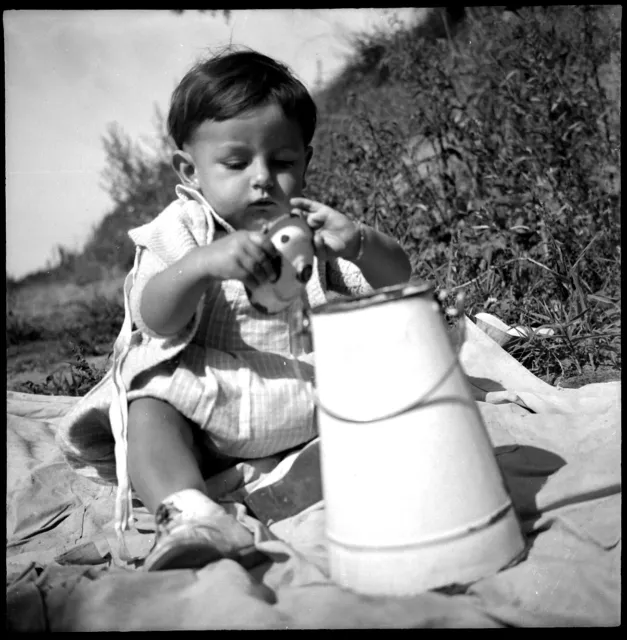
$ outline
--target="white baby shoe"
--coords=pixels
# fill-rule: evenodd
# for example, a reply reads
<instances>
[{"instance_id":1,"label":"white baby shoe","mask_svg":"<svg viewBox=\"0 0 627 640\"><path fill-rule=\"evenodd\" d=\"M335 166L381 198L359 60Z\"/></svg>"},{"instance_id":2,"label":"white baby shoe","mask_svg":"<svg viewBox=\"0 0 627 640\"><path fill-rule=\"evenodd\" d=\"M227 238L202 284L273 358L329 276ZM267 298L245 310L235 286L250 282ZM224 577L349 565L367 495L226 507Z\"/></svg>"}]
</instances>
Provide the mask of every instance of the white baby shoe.
<instances>
[{"instance_id":1,"label":"white baby shoe","mask_svg":"<svg viewBox=\"0 0 627 640\"><path fill-rule=\"evenodd\" d=\"M154 544L144 563L144 571L155 571L181 569L199 569L214 561L229 557L248 569L268 559L255 548L253 534L221 507L197 489L187 489L174 493L162 501L155 514L156 536Z\"/></svg>"}]
</instances>

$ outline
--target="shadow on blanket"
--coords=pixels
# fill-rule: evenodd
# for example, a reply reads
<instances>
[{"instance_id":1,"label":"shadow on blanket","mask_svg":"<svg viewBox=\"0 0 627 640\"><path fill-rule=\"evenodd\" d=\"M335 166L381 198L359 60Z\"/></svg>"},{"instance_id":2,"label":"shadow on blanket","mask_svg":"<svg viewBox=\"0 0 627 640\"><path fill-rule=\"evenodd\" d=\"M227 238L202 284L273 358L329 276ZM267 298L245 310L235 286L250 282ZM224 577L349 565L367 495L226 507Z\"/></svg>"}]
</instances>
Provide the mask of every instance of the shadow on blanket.
<instances>
[{"instance_id":1,"label":"shadow on blanket","mask_svg":"<svg viewBox=\"0 0 627 640\"><path fill-rule=\"evenodd\" d=\"M494 452L504 477L507 488L523 526L523 533L531 532L540 516L540 512L537 497L551 475L568 463L562 457L545 449L527 445L514 445L495 447Z\"/></svg>"},{"instance_id":2,"label":"shadow on blanket","mask_svg":"<svg viewBox=\"0 0 627 640\"><path fill-rule=\"evenodd\" d=\"M54 437L60 418L77 399L7 393L7 627L12 630L159 630L235 628L349 628L615 626L620 624L621 492L620 383L593 384L579 389L556 389L538 380L469 322L462 360L530 547L525 561L478 581L459 594L429 592L406 598L371 598L340 589L329 577L323 501L267 528L244 508L246 496L280 472L280 457L240 463L207 481L208 492L254 533L256 546L271 559L260 570L248 572L232 560L221 560L203 569L148 574L123 564L117 554L112 524L115 487L94 483L71 470L55 446ZM137 529L128 538L137 554L148 552L155 526L145 508L136 509ZM369 517L378 517L376 503Z\"/></svg>"}]
</instances>

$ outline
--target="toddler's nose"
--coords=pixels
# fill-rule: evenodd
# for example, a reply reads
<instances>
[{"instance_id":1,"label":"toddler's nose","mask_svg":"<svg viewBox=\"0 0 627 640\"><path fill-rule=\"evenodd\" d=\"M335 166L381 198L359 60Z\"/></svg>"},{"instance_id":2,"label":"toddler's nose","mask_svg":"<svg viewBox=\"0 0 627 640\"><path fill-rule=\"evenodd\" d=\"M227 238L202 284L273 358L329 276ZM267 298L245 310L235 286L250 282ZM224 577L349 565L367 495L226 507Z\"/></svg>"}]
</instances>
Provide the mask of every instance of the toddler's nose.
<instances>
[{"instance_id":1,"label":"toddler's nose","mask_svg":"<svg viewBox=\"0 0 627 640\"><path fill-rule=\"evenodd\" d=\"M270 172L267 167L258 167L256 174L253 179L253 184L254 188L258 188L266 190L271 188L273 185L272 177Z\"/></svg>"}]
</instances>

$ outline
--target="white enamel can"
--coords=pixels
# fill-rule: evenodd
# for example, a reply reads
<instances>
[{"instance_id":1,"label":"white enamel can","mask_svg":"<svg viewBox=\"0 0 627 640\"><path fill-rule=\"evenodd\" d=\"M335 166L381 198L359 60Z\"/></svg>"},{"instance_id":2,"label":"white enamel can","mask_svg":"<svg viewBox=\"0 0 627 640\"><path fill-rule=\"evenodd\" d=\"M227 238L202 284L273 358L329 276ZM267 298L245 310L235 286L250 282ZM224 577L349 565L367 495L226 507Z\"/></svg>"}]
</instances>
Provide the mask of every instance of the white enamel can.
<instances>
[{"instance_id":1,"label":"white enamel can","mask_svg":"<svg viewBox=\"0 0 627 640\"><path fill-rule=\"evenodd\" d=\"M386 288L357 299L334 301L310 311L310 329L314 345L322 475L331 576L340 586L371 595L409 595L454 584L465 584L496 572L519 558L526 548L518 520L495 457L490 440L449 337L444 316L430 286L411 284Z\"/></svg>"}]
</instances>

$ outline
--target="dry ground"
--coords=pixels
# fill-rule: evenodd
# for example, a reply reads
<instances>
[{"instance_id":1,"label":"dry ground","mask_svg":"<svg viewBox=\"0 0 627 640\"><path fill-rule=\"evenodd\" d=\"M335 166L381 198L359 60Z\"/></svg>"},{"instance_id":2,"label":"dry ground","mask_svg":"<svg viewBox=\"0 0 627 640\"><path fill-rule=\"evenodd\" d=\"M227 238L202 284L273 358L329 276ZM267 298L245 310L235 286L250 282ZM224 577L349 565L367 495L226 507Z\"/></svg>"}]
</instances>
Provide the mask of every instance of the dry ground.
<instances>
[{"instance_id":1,"label":"dry ground","mask_svg":"<svg viewBox=\"0 0 627 640\"><path fill-rule=\"evenodd\" d=\"M17 345L7 346L7 389L19 390L21 384L27 381L43 383L48 375L68 369L72 356L68 344L69 335L67 331L84 317L85 310L103 299L112 300L122 303L123 276L109 279L83 286L71 284L33 285L7 295L7 307L18 317L26 320L35 326L47 328L55 337L33 340ZM603 367L594 370L584 366L581 374L559 381L559 386L573 388L596 382L603 382L621 379L621 373L618 369ZM105 368L108 362L112 346L112 338L105 334L100 341L97 334L93 339L91 353L84 358L95 368Z\"/></svg>"},{"instance_id":2,"label":"dry ground","mask_svg":"<svg viewBox=\"0 0 627 640\"><path fill-rule=\"evenodd\" d=\"M81 286L70 284L32 285L7 295L7 310L13 312L14 316L23 320L35 327L45 329L47 334L41 338L16 345L7 345L7 389L14 389L25 381L40 383L44 381L47 375L68 367L68 362L71 358L69 343L71 329L80 325L87 309L91 308L96 300L109 300L122 301L123 276ZM85 357L90 364L100 367L105 365L112 346L111 335L104 335L99 339L97 333L93 340L92 353Z\"/></svg>"}]
</instances>

